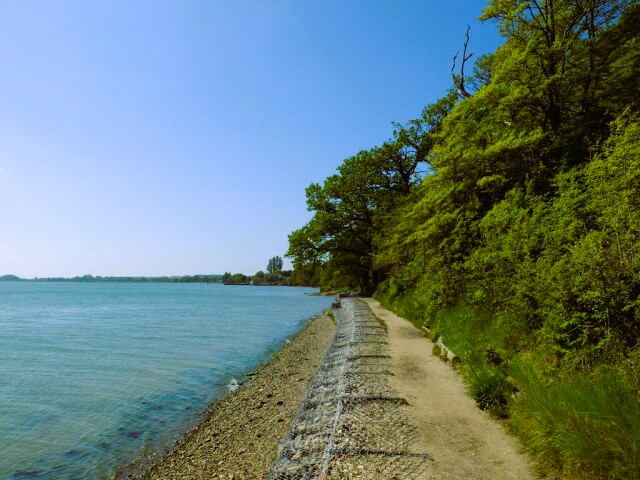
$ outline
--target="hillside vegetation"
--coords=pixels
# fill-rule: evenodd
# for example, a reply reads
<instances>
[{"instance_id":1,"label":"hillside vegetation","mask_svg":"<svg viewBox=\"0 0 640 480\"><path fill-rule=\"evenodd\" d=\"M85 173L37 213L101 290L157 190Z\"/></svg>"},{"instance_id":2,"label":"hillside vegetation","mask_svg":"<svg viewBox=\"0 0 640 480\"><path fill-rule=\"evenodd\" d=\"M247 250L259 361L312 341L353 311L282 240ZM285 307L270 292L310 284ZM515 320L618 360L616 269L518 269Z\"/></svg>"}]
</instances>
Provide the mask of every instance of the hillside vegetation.
<instances>
[{"instance_id":1,"label":"hillside vegetation","mask_svg":"<svg viewBox=\"0 0 640 480\"><path fill-rule=\"evenodd\" d=\"M289 251L298 281L334 288L356 288L377 298L416 324L426 326L463 360L460 370L479 406L504 419L546 470L572 478L640 478L640 121L640 3L636 0L490 0L480 18L496 22L506 42L493 53L477 60L471 77L454 79L458 88L423 110L421 117L396 126L390 140L345 160L336 174L306 189L312 220L291 234Z\"/></svg>"}]
</instances>

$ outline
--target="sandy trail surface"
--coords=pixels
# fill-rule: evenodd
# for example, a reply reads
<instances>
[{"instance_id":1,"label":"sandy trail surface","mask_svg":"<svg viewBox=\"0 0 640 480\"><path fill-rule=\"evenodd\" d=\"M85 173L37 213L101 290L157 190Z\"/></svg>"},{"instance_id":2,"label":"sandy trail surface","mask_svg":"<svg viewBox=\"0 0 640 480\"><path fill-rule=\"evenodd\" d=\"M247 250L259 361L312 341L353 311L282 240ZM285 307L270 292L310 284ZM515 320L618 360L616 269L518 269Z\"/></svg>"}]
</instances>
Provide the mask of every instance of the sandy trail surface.
<instances>
[{"instance_id":1,"label":"sandy trail surface","mask_svg":"<svg viewBox=\"0 0 640 480\"><path fill-rule=\"evenodd\" d=\"M373 299L364 299L374 314L387 323L391 373L390 383L409 403L408 413L419 432L419 449L428 453L433 460L429 470L429 479L528 479L535 478L526 456L519 453L516 440L506 434L500 424L478 409L472 399L466 394L464 384L452 368L431 353L432 345L412 324L386 309Z\"/></svg>"}]
</instances>

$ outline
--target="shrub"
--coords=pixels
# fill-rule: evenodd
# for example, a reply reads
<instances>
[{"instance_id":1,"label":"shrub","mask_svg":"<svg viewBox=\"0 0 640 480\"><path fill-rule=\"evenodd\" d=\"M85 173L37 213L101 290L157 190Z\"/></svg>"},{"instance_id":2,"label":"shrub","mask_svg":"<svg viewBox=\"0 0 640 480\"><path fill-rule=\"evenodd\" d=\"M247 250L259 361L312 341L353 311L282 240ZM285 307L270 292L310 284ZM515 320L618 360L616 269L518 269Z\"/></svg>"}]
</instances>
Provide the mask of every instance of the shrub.
<instances>
[{"instance_id":1,"label":"shrub","mask_svg":"<svg viewBox=\"0 0 640 480\"><path fill-rule=\"evenodd\" d=\"M469 393L476 402L481 410L485 410L497 407L501 407L507 404L507 398L509 391L509 385L505 373L500 369L496 367L487 365L478 365L472 366L470 365L464 368L464 374L469 384Z\"/></svg>"}]
</instances>

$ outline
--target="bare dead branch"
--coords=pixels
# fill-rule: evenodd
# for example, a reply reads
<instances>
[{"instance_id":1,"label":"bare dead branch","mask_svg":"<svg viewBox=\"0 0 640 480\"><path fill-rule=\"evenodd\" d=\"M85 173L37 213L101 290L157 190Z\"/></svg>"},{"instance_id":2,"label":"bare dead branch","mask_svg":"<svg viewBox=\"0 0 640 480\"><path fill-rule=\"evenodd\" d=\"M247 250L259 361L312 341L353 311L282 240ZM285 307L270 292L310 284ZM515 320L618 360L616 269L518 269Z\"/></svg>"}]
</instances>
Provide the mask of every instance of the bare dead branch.
<instances>
[{"instance_id":1,"label":"bare dead branch","mask_svg":"<svg viewBox=\"0 0 640 480\"><path fill-rule=\"evenodd\" d=\"M469 36L470 27L468 24L467 26L461 64L460 67L460 74L456 76L455 69L459 50L453 57L451 71L453 81L460 96L464 98L468 98L472 95L467 90L465 86L464 68L467 61L471 59L474 54L473 52L467 55L467 50L470 37Z\"/></svg>"}]
</instances>

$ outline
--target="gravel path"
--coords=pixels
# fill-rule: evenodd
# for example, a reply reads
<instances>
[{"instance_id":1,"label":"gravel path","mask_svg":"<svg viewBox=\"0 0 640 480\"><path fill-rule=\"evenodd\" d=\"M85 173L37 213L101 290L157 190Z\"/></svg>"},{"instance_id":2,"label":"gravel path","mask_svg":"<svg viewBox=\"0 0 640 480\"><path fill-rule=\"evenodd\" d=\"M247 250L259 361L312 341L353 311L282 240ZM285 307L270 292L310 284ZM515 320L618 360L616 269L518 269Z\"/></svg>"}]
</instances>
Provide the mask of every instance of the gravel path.
<instances>
[{"instance_id":1,"label":"gravel path","mask_svg":"<svg viewBox=\"0 0 640 480\"><path fill-rule=\"evenodd\" d=\"M336 336L306 393L300 410L280 448L278 457L267 476L267 480L393 480L462 479L533 479L527 458L517 452L517 442L503 431L498 423L479 410L465 392L464 384L452 369L431 354L432 344L412 325L370 299L349 299L342 299L342 307L333 310L337 323Z\"/></svg>"},{"instance_id":2,"label":"gravel path","mask_svg":"<svg viewBox=\"0 0 640 480\"><path fill-rule=\"evenodd\" d=\"M279 442L285 435L299 407L308 382L322 360L335 331L334 322L326 315L321 315L313 320L268 362L258 369L247 383L212 406L202 422L189 433L172 453L167 456L142 478L149 480L192 479L256 480L264 477L277 453Z\"/></svg>"},{"instance_id":3,"label":"gravel path","mask_svg":"<svg viewBox=\"0 0 640 480\"><path fill-rule=\"evenodd\" d=\"M278 458L267 475L267 480L317 480L321 479L398 480L428 479L431 459L427 453L419 448L418 433L408 415L408 403L390 384L389 360L386 329L365 304L355 299L347 298L342 300L342 308L333 309L337 324L337 332L325 359L310 384L301 407L288 435L282 443Z\"/></svg>"}]
</instances>

